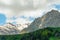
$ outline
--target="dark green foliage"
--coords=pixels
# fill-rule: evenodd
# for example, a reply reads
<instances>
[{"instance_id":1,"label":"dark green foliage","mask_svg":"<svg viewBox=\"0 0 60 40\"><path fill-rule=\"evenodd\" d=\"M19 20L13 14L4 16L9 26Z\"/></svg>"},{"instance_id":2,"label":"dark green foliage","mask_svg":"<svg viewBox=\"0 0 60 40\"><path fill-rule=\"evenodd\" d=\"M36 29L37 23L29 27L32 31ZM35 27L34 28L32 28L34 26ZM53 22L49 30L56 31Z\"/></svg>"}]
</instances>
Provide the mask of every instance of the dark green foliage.
<instances>
[{"instance_id":1,"label":"dark green foliage","mask_svg":"<svg viewBox=\"0 0 60 40\"><path fill-rule=\"evenodd\" d=\"M42 29L29 33L24 34L12 35L0 35L0 40L60 40L60 28L49 28L51 27L43 29Z\"/></svg>"}]
</instances>

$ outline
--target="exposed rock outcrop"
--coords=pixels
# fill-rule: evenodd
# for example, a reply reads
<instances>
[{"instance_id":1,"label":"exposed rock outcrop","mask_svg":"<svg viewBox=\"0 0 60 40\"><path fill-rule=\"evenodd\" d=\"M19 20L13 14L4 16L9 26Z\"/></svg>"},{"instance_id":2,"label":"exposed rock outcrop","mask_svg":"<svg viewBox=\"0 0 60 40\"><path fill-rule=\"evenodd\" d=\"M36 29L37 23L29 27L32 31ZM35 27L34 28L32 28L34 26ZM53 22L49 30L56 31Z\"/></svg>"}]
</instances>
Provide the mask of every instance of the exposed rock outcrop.
<instances>
[{"instance_id":1,"label":"exposed rock outcrop","mask_svg":"<svg viewBox=\"0 0 60 40\"><path fill-rule=\"evenodd\" d=\"M21 30L22 30L27 27L28 27L28 24L24 24L20 25L22 24L13 25L12 23L8 23L3 26L0 26L0 35L9 35L20 34Z\"/></svg>"},{"instance_id":2,"label":"exposed rock outcrop","mask_svg":"<svg viewBox=\"0 0 60 40\"><path fill-rule=\"evenodd\" d=\"M25 29L21 31L22 33L27 32L31 32L37 30L41 28L50 27L60 27L60 12L56 10L51 10L51 11L47 13L41 17L35 19L28 27L29 28L25 28Z\"/></svg>"}]
</instances>

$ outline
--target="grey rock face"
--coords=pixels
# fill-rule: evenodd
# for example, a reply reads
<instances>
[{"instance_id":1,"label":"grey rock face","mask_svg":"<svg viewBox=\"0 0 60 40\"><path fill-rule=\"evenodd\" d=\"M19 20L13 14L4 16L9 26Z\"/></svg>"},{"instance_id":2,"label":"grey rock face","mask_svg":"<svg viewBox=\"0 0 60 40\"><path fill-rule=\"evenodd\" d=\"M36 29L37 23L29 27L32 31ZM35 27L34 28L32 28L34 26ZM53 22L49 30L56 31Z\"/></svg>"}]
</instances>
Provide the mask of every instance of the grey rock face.
<instances>
[{"instance_id":1,"label":"grey rock face","mask_svg":"<svg viewBox=\"0 0 60 40\"><path fill-rule=\"evenodd\" d=\"M0 35L7 35L18 34L20 31L16 28L11 28L3 27L5 28L1 27L0 28Z\"/></svg>"},{"instance_id":2,"label":"grey rock face","mask_svg":"<svg viewBox=\"0 0 60 40\"><path fill-rule=\"evenodd\" d=\"M21 24L13 25L12 23L8 23L2 26L0 26L0 35L11 35L20 34L21 30L22 30L27 27L28 27L29 24Z\"/></svg>"},{"instance_id":3,"label":"grey rock face","mask_svg":"<svg viewBox=\"0 0 60 40\"><path fill-rule=\"evenodd\" d=\"M47 27L60 27L60 12L59 12L56 10L51 10L51 11L47 13L40 18L40 17L35 19L28 27L29 28L24 29L22 32L22 33L27 32L32 32L39 29Z\"/></svg>"},{"instance_id":4,"label":"grey rock face","mask_svg":"<svg viewBox=\"0 0 60 40\"><path fill-rule=\"evenodd\" d=\"M12 25L14 24L9 23L8 24L4 26L0 26L0 35L8 35L17 34L21 32L17 29L18 28Z\"/></svg>"}]
</instances>

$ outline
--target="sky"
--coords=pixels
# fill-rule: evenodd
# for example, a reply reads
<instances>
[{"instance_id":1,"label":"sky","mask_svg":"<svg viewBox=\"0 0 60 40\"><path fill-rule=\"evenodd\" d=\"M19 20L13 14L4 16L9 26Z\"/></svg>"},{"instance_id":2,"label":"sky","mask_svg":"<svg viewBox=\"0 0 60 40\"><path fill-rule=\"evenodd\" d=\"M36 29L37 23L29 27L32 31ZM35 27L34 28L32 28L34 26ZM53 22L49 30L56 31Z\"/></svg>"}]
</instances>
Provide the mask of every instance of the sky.
<instances>
[{"instance_id":1,"label":"sky","mask_svg":"<svg viewBox=\"0 0 60 40\"><path fill-rule=\"evenodd\" d=\"M1 25L5 24L6 20L6 16L4 14L0 13L0 25Z\"/></svg>"},{"instance_id":2,"label":"sky","mask_svg":"<svg viewBox=\"0 0 60 40\"><path fill-rule=\"evenodd\" d=\"M21 24L30 23L34 21L35 19L36 18L41 17L47 12L53 9L56 10L60 10L60 0L0 0L0 25L3 25L9 22L13 24Z\"/></svg>"}]
</instances>

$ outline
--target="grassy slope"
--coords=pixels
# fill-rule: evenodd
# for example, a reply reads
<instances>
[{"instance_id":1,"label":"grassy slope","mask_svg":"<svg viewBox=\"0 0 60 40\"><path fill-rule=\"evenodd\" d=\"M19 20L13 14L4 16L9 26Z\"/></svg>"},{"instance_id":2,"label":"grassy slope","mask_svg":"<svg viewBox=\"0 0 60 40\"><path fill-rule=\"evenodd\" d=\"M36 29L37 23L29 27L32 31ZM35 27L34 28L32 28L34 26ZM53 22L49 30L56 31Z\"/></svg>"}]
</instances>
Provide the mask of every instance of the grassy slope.
<instances>
[{"instance_id":1,"label":"grassy slope","mask_svg":"<svg viewBox=\"0 0 60 40\"><path fill-rule=\"evenodd\" d=\"M31 33L22 34L14 35L0 35L0 40L60 40L60 28L44 28L46 29L41 29Z\"/></svg>"}]
</instances>

